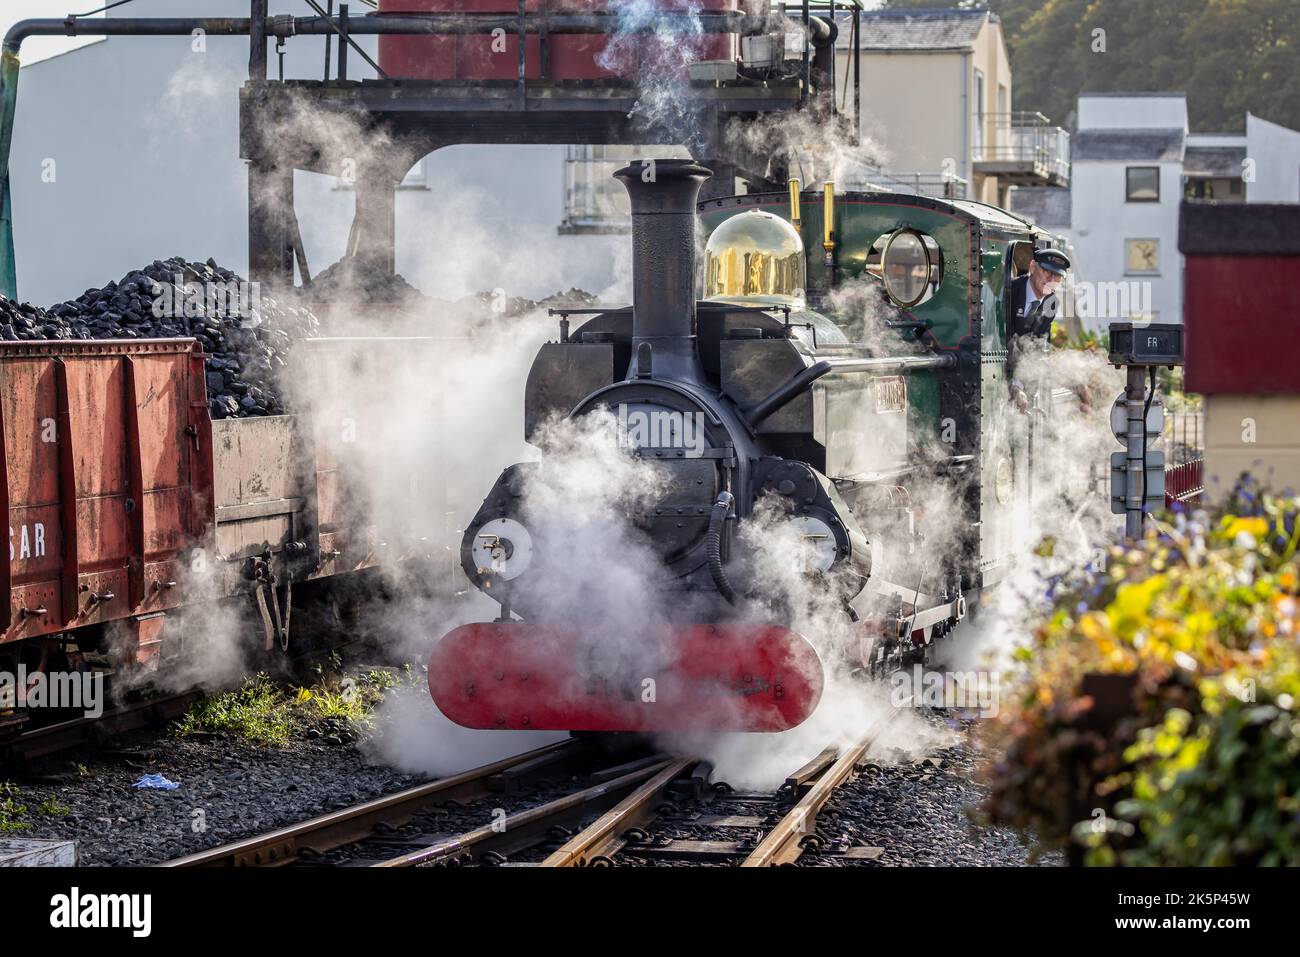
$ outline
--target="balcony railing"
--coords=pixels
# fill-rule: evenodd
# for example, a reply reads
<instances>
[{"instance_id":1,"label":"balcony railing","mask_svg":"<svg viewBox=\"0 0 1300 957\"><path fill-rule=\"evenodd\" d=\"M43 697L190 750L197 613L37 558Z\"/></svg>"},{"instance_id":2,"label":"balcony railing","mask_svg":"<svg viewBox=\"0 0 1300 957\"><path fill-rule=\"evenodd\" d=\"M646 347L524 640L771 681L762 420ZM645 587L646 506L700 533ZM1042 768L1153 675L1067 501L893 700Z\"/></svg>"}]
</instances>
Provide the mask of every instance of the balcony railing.
<instances>
[{"instance_id":1,"label":"balcony railing","mask_svg":"<svg viewBox=\"0 0 1300 957\"><path fill-rule=\"evenodd\" d=\"M565 217L558 230L563 235L625 233L630 231L630 209L626 190L613 176L614 172L635 158L679 158L688 155L683 149L675 147L569 146L564 163L565 191ZM852 191L872 191L920 195L941 199L966 199L969 193L969 181L958 176L938 171L894 171L859 165L850 171L841 173L837 188Z\"/></svg>"},{"instance_id":2,"label":"balcony railing","mask_svg":"<svg viewBox=\"0 0 1300 957\"><path fill-rule=\"evenodd\" d=\"M1070 135L1065 129L1054 125L1041 113L1022 111L984 115L984 128L973 149L974 168L978 174L996 176L1007 185L1042 186L1068 186L1070 181Z\"/></svg>"},{"instance_id":3,"label":"balcony railing","mask_svg":"<svg viewBox=\"0 0 1300 957\"><path fill-rule=\"evenodd\" d=\"M969 181L955 175L941 172L923 172L868 170L851 174L844 178L843 188L856 191L876 191L911 194L943 199L964 199L968 196Z\"/></svg>"}]
</instances>

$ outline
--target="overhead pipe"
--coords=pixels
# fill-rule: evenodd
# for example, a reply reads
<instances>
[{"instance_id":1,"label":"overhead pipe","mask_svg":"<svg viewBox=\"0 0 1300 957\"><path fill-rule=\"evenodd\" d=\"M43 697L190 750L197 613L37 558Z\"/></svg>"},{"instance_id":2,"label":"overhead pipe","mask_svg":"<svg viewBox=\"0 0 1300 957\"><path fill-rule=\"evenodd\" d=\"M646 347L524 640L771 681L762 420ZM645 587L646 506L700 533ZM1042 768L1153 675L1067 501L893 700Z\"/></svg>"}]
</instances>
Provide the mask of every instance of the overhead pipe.
<instances>
[{"instance_id":1,"label":"overhead pipe","mask_svg":"<svg viewBox=\"0 0 1300 957\"><path fill-rule=\"evenodd\" d=\"M260 37L281 39L297 35L331 35L344 31L351 35L489 35L498 29L510 33L607 34L623 30L636 33L656 31L665 20L682 19L705 33L758 34L768 28L769 18L736 12L692 15L666 13L651 23L621 24L616 14L554 15L414 14L350 17L344 25L340 17L265 15L270 0L249 0L252 17L104 18L26 19L12 25L0 47L0 294L16 296L16 279L8 172L20 66L19 53L23 42L31 36L186 36L198 31L210 36L250 36L250 80L261 83L266 77L266 45L255 41ZM809 36L816 47L833 41L833 28L815 16L808 21Z\"/></svg>"},{"instance_id":2,"label":"overhead pipe","mask_svg":"<svg viewBox=\"0 0 1300 957\"><path fill-rule=\"evenodd\" d=\"M652 22L621 24L616 14L524 15L447 13L391 14L350 18L347 27L352 35L489 35L500 28L515 34L522 28L527 33L608 34L617 32L656 33L665 21L679 20L704 33L755 33L766 29L770 21L766 17L734 12L697 15L666 13ZM14 24L4 37L3 52L17 56L23 40L38 36L154 36L187 35L198 29L210 35L249 36L253 18L70 18L61 19L27 19ZM339 17L303 16L265 16L260 32L275 37L336 34L343 26ZM823 31L813 30L815 44L823 35ZM264 8L264 0L252 0Z\"/></svg>"}]
</instances>

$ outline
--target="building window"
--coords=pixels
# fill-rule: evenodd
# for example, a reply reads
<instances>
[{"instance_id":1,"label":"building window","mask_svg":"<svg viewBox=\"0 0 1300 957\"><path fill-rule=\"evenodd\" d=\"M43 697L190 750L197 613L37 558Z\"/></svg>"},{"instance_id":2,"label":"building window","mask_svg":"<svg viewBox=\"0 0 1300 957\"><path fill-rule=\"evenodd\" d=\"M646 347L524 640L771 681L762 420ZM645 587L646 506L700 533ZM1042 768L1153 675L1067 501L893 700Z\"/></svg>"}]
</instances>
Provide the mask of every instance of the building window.
<instances>
[{"instance_id":1,"label":"building window","mask_svg":"<svg viewBox=\"0 0 1300 957\"><path fill-rule=\"evenodd\" d=\"M1159 167L1127 167L1126 172L1126 202L1159 202L1160 195Z\"/></svg>"},{"instance_id":2,"label":"building window","mask_svg":"<svg viewBox=\"0 0 1300 957\"><path fill-rule=\"evenodd\" d=\"M396 187L400 190L429 190L426 165L427 156L419 160L408 172L401 183Z\"/></svg>"},{"instance_id":3,"label":"building window","mask_svg":"<svg viewBox=\"0 0 1300 957\"><path fill-rule=\"evenodd\" d=\"M1126 274L1135 275L1158 275L1160 271L1159 264L1159 239L1127 239L1126 244Z\"/></svg>"},{"instance_id":4,"label":"building window","mask_svg":"<svg viewBox=\"0 0 1300 957\"><path fill-rule=\"evenodd\" d=\"M985 75L980 69L974 69L974 78L975 115L974 120L975 125L973 141L973 152L976 157L982 157L985 134L986 113L985 96Z\"/></svg>"},{"instance_id":5,"label":"building window","mask_svg":"<svg viewBox=\"0 0 1300 957\"><path fill-rule=\"evenodd\" d=\"M680 147L666 146L572 146L567 147L564 165L564 218L558 228L560 235L603 234L625 234L630 232L630 205L626 189L621 182L613 178L613 173L633 160L646 159L690 158L690 153Z\"/></svg>"},{"instance_id":6,"label":"building window","mask_svg":"<svg viewBox=\"0 0 1300 957\"><path fill-rule=\"evenodd\" d=\"M396 185L395 190L417 190L428 191L426 165L427 157L423 157L414 164L401 182ZM336 176L333 191L354 191L356 187L354 178Z\"/></svg>"}]
</instances>

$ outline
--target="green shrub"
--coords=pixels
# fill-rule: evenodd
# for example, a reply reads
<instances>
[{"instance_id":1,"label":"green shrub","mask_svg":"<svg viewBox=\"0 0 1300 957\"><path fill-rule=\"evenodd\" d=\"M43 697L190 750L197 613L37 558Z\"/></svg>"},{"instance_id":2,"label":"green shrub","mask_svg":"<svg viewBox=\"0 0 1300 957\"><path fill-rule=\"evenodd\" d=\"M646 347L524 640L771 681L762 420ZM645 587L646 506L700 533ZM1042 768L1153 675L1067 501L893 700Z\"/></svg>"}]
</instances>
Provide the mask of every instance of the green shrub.
<instances>
[{"instance_id":1,"label":"green shrub","mask_svg":"<svg viewBox=\"0 0 1300 957\"><path fill-rule=\"evenodd\" d=\"M1035 837L1038 850L1068 848L1093 864L1300 863L1300 765L1295 762L1300 742L1299 602L1300 500L1263 496L1247 481L1218 516L1171 515L1134 547L1113 549L1105 568L1090 568L1049 584L1050 607L1029 646L1017 650L1017 671L1008 677L1010 703L986 729L993 756L986 769L990 792L981 812L987 821L1014 826Z\"/></svg>"},{"instance_id":2,"label":"green shrub","mask_svg":"<svg viewBox=\"0 0 1300 957\"><path fill-rule=\"evenodd\" d=\"M198 732L229 733L263 745L285 746L300 725L292 702L266 675L258 675L245 681L240 689L205 698L181 719L176 730L181 736Z\"/></svg>"}]
</instances>

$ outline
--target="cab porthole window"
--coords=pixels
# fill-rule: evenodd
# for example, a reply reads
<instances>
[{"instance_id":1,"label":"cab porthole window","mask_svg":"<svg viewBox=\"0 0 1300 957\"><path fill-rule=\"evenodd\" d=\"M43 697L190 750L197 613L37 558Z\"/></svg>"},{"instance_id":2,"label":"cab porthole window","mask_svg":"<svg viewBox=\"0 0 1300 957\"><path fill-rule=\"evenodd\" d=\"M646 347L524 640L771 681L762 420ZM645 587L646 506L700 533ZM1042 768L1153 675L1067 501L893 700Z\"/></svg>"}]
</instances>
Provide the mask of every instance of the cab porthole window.
<instances>
[{"instance_id":1,"label":"cab porthole window","mask_svg":"<svg viewBox=\"0 0 1300 957\"><path fill-rule=\"evenodd\" d=\"M881 279L889 299L900 308L912 308L926 301L934 295L941 280L942 257L937 243L929 235L910 228L902 228L876 239L868 256L867 269Z\"/></svg>"}]
</instances>

